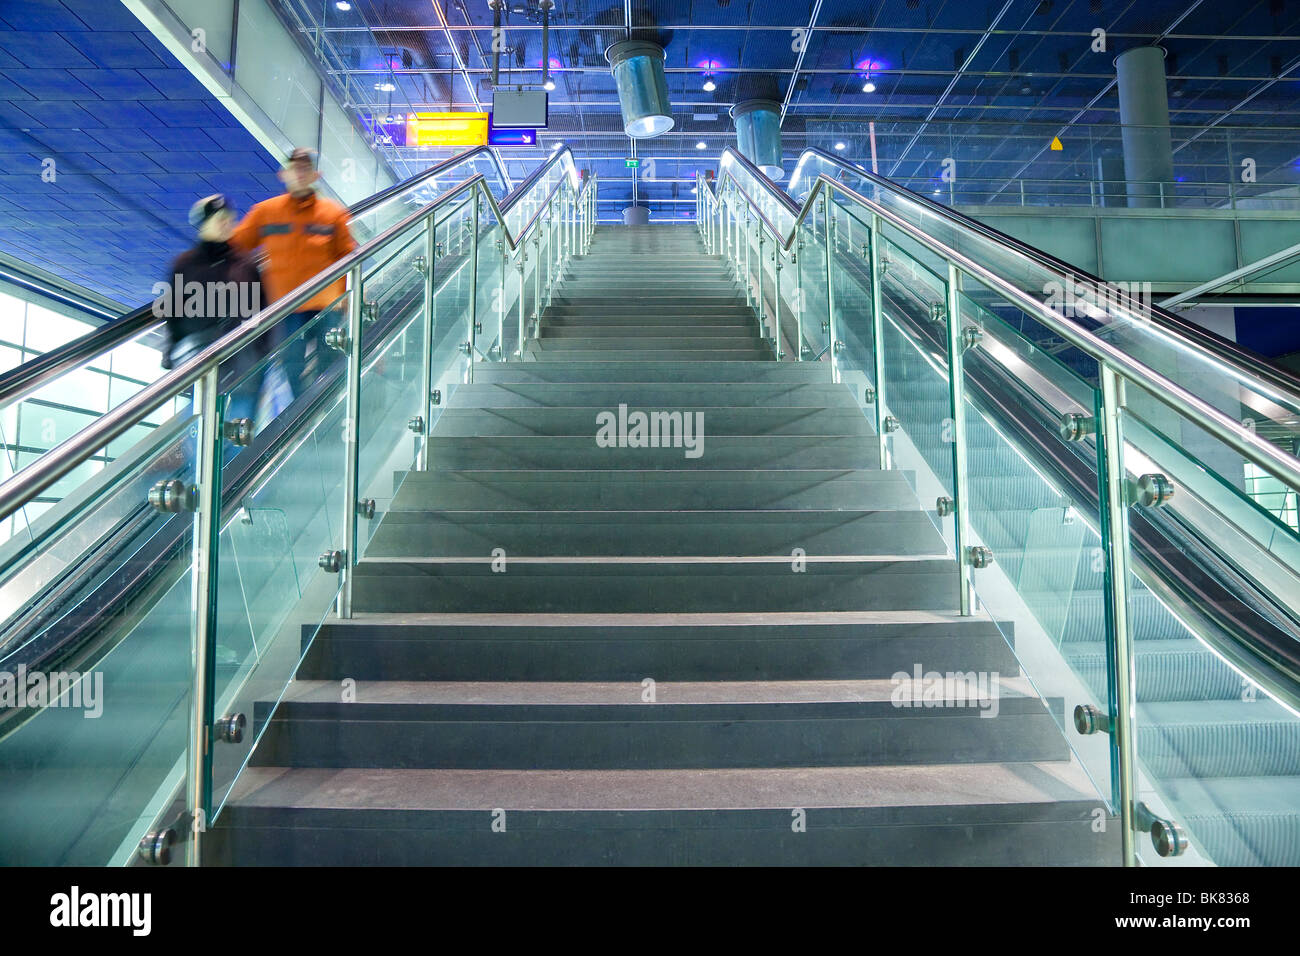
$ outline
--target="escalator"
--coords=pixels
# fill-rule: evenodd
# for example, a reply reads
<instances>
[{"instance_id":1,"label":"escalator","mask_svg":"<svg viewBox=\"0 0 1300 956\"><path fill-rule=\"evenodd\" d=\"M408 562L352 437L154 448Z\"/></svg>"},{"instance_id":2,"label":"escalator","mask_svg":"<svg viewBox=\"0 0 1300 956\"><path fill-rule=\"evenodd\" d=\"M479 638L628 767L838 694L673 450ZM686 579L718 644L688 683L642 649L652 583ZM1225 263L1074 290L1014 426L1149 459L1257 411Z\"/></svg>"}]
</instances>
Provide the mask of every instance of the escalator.
<instances>
[{"instance_id":1,"label":"escalator","mask_svg":"<svg viewBox=\"0 0 1300 956\"><path fill-rule=\"evenodd\" d=\"M765 297L774 342L832 361L889 438L889 464L907 471L939 530L968 554L974 601L998 619L1039 690L1063 695L1062 728L1113 805L1131 804L1135 825L1151 835L1133 850L1145 862L1201 862L1225 865L1295 865L1300 859L1300 651L1297 606L1300 542L1293 528L1246 493L1251 468L1296 488L1296 437L1300 432L1300 380L1252 353L962 215L817 150L804 153L786 196L734 153L724 160L721 214L710 226L744 271L777 290L784 256L785 289ZM1116 407L1124 472L1108 490L1101 422ZM1132 714L1129 728L1117 728L1116 713ZM1110 506L1117 489L1127 507ZM1131 362L1132 374L1112 371Z\"/></svg>"},{"instance_id":2,"label":"escalator","mask_svg":"<svg viewBox=\"0 0 1300 956\"><path fill-rule=\"evenodd\" d=\"M395 492L393 471L419 458L441 402L466 378L471 362L516 352L543 256L524 257L525 240L548 255L577 234L579 175L565 149L513 189L494 153L481 148L457 157L352 208L357 251L185 364L158 377L3 484L6 515L32 507L30 518L0 549L0 695L1 861L31 864L123 864L169 857L171 841L203 830L205 813L190 813L179 831L173 821L196 798L213 818L224 776L233 779L257 735L232 717L217 734L220 715L195 716L195 708L230 707L292 673L305 633L339 598L338 551L361 552ZM297 333L341 344L303 393L267 420L221 420L226 398L238 383L217 377L217 363L252 343L300 303L342 276L350 289ZM4 376L0 398L7 405L47 391L118 349L137 346L160 325L147 307ZM340 495L349 484L365 491L346 531ZM195 791L186 759L209 762L204 783ZM93 475L76 471L92 456L107 460ZM276 356L270 354L245 374L258 377ZM213 583L213 593L196 599L199 578ZM220 755L206 744L228 742Z\"/></svg>"}]
</instances>

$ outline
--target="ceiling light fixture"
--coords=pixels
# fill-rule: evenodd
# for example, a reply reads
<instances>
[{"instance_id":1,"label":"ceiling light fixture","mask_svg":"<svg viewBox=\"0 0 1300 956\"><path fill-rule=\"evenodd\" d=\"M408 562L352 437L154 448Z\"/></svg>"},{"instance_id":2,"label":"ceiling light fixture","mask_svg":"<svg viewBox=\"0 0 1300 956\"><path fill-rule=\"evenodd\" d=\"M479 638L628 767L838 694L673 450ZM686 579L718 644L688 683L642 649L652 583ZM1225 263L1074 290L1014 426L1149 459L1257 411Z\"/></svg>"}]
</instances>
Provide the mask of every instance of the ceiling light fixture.
<instances>
[{"instance_id":1,"label":"ceiling light fixture","mask_svg":"<svg viewBox=\"0 0 1300 956\"><path fill-rule=\"evenodd\" d=\"M704 92L712 92L716 90L717 85L712 75L706 73L704 82L702 88Z\"/></svg>"},{"instance_id":2,"label":"ceiling light fixture","mask_svg":"<svg viewBox=\"0 0 1300 956\"><path fill-rule=\"evenodd\" d=\"M555 90L556 86L555 82L552 78L548 77L545 81L543 85L544 90L549 92Z\"/></svg>"},{"instance_id":3,"label":"ceiling light fixture","mask_svg":"<svg viewBox=\"0 0 1300 956\"><path fill-rule=\"evenodd\" d=\"M351 10L351 3L346 0L338 0L335 4L336 9L341 12L347 12Z\"/></svg>"},{"instance_id":4,"label":"ceiling light fixture","mask_svg":"<svg viewBox=\"0 0 1300 956\"><path fill-rule=\"evenodd\" d=\"M707 144L705 141L701 140L697 142L696 147L699 150L703 150L707 148Z\"/></svg>"},{"instance_id":5,"label":"ceiling light fixture","mask_svg":"<svg viewBox=\"0 0 1300 956\"><path fill-rule=\"evenodd\" d=\"M876 91L876 86L872 80L868 78L862 88L864 93L872 93Z\"/></svg>"},{"instance_id":6,"label":"ceiling light fixture","mask_svg":"<svg viewBox=\"0 0 1300 956\"><path fill-rule=\"evenodd\" d=\"M394 92L396 88L395 84L387 81L383 81L374 85L374 89L381 92Z\"/></svg>"},{"instance_id":7,"label":"ceiling light fixture","mask_svg":"<svg viewBox=\"0 0 1300 956\"><path fill-rule=\"evenodd\" d=\"M834 147L837 151L841 151L845 149L847 145L841 141L835 143Z\"/></svg>"}]
</instances>

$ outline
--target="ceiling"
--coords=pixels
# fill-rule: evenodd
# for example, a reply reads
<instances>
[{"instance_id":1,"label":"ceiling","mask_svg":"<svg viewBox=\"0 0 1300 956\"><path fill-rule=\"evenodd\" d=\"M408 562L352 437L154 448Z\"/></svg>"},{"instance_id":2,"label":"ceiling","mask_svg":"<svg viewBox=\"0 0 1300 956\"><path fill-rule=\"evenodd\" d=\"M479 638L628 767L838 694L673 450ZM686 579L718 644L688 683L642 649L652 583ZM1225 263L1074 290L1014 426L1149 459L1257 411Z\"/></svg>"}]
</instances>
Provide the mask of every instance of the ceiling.
<instances>
[{"instance_id":1,"label":"ceiling","mask_svg":"<svg viewBox=\"0 0 1300 956\"><path fill-rule=\"evenodd\" d=\"M1189 184L1227 181L1244 156L1255 160L1261 181L1300 183L1300 0L1249 0L1228 4L1211 0L820 0L780 3L764 0L555 0L548 55L557 84L540 150L502 150L521 174L561 140L601 175L604 217L612 217L636 195L658 219L694 215L690 188L697 170L712 166L736 134L727 109L744 98L771 97L784 105L783 140L787 172L806 144L834 148L857 163L871 161L867 122L874 123L879 170L912 185L939 182L943 159L954 158L960 184L980 184L964 201L1001 201L1024 180L1073 182L1095 177L1098 158L1118 154L1118 98L1113 60L1117 52L1158 41L1165 48L1178 177ZM341 11L334 0L274 0L365 123L403 110L490 109L491 11L486 0L350 0ZM662 43L676 128L664 136L634 144L622 132L616 90L602 51L625 35L629 22L634 36ZM542 34L537 0L505 0L501 83L540 84ZM430 150L387 148L395 167L415 172L440 153ZM625 167L633 152L655 160L653 182ZM1094 52L1095 30L1105 30L1106 51ZM717 89L701 89L711 63ZM1048 148L1058 134L1062 150Z\"/></svg>"},{"instance_id":2,"label":"ceiling","mask_svg":"<svg viewBox=\"0 0 1300 956\"><path fill-rule=\"evenodd\" d=\"M152 285L164 278L170 261L195 240L185 215L196 198L224 191L240 209L279 190L273 159L118 0L0 0L0 250L131 306L148 301Z\"/></svg>"}]
</instances>

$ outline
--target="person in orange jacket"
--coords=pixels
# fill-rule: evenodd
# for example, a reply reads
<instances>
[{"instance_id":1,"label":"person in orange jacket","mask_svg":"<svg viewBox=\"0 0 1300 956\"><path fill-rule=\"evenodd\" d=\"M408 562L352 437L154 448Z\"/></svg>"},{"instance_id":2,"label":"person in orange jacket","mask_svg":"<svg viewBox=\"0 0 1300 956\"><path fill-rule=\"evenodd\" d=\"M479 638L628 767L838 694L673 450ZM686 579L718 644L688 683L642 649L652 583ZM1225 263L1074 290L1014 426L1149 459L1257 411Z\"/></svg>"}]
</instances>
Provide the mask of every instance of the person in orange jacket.
<instances>
[{"instance_id":1,"label":"person in orange jacket","mask_svg":"<svg viewBox=\"0 0 1300 956\"><path fill-rule=\"evenodd\" d=\"M252 206L229 239L232 245L249 255L260 246L267 256L261 272L267 305L277 301L354 250L357 245L351 234L347 209L331 199L316 194L319 177L314 150L296 148L278 174L286 193ZM324 336L328 326L340 323L323 320L280 352L287 377L294 392L300 395L323 365ZM304 303L269 332L271 348L277 348L345 293L345 281L341 278ZM347 314L343 305L334 310L341 316ZM309 359L318 368L310 371L307 366Z\"/></svg>"}]
</instances>

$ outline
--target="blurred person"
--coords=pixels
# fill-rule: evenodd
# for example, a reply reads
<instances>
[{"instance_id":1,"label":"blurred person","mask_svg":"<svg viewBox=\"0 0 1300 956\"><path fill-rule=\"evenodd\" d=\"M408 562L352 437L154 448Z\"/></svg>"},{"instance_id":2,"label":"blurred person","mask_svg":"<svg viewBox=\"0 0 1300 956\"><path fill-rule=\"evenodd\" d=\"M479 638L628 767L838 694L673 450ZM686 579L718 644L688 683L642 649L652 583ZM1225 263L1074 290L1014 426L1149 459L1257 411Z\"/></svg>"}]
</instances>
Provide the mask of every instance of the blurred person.
<instances>
[{"instance_id":1,"label":"blurred person","mask_svg":"<svg viewBox=\"0 0 1300 956\"><path fill-rule=\"evenodd\" d=\"M189 211L189 221L197 230L198 243L173 261L167 281L154 285L153 314L165 319L168 339L162 361L164 369L176 368L261 310L262 278L254 260L229 243L237 217L225 196L216 194L198 200ZM226 360L220 368L219 387L225 392L238 378L244 378L230 392L224 419L252 418L258 398L261 375L247 375L266 352L254 341Z\"/></svg>"},{"instance_id":2,"label":"blurred person","mask_svg":"<svg viewBox=\"0 0 1300 956\"><path fill-rule=\"evenodd\" d=\"M254 205L235 229L230 242L250 256L259 247L266 253L263 268L267 305L274 303L356 249L346 207L315 192L319 177L316 152L305 148L296 148L278 173L286 193ZM295 393L300 395L324 366L324 337L329 321L323 321L279 352L289 382ZM269 331L271 348L280 347L345 292L345 280L341 278L299 306Z\"/></svg>"}]
</instances>

